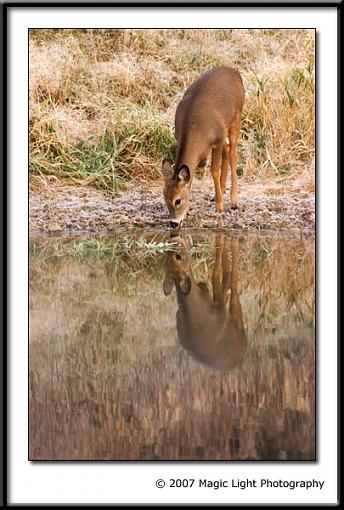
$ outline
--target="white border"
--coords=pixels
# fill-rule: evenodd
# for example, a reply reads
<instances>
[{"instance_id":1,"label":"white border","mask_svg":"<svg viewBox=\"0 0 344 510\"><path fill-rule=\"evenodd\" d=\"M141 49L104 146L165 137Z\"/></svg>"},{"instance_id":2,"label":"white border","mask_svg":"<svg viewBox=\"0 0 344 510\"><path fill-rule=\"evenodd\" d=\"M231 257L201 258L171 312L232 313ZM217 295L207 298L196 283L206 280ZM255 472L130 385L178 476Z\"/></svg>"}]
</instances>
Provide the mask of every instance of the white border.
<instances>
[{"instance_id":1,"label":"white border","mask_svg":"<svg viewBox=\"0 0 344 510\"><path fill-rule=\"evenodd\" d=\"M10 280L9 397L11 402L9 416L9 500L11 504L32 503L252 503L337 503L337 387L337 318L336 313L337 219L337 145L336 140L337 98L337 8L302 8L275 9L249 8L185 9L175 8L171 9L115 8L98 9L82 8L75 9L53 8L9 8L9 45L10 79L8 88L10 95L9 155L10 209ZM318 284L319 307L317 360L318 364L318 441L319 463L288 463L282 464L248 463L233 464L175 463L114 463L78 464L72 463L34 464L27 461L28 432L27 427L28 354L27 343L28 304L27 300L28 280L28 254L27 163L27 27L205 27L282 27L316 27L318 31L318 156L318 186L320 202L317 209L320 233L318 240L318 262L320 269ZM207 477L213 479L251 478L314 479L326 480L322 491L285 490L281 489L219 490L157 489L154 482L158 478L190 478Z\"/></svg>"}]
</instances>

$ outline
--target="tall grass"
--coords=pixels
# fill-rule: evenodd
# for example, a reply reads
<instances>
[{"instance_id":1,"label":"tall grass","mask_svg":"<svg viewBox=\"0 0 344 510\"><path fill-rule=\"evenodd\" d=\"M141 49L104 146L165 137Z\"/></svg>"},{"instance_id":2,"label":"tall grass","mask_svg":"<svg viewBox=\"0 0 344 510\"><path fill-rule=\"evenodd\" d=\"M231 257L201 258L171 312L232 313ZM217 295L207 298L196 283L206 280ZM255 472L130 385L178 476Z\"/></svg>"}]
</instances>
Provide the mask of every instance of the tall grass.
<instances>
[{"instance_id":1,"label":"tall grass","mask_svg":"<svg viewBox=\"0 0 344 510\"><path fill-rule=\"evenodd\" d=\"M315 34L313 30L72 30L35 30L30 31L30 176L39 175L47 180L50 176L115 192L126 182L135 179L146 181L159 178L162 156L173 158L175 149L174 128L174 111L188 85L205 70L218 65L229 65L239 69L243 77L246 95L239 148L240 160L239 171L250 178L277 176L290 179L302 175L311 182L314 177L314 50Z\"/></svg>"}]
</instances>

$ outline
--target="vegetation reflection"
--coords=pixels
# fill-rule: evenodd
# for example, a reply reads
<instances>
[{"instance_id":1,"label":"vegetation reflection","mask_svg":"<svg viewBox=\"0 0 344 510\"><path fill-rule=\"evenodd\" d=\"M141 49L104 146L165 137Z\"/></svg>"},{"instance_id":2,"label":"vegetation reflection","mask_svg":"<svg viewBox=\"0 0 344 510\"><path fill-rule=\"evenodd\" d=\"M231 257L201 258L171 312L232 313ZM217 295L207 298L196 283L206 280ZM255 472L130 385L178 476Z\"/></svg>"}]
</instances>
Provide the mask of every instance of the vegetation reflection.
<instances>
[{"instance_id":1,"label":"vegetation reflection","mask_svg":"<svg viewBox=\"0 0 344 510\"><path fill-rule=\"evenodd\" d=\"M264 236L230 237L222 235L185 234L185 240L171 239L157 233L145 236L115 235L111 237L32 239L30 246L29 451L30 459L225 460L311 460L315 455L314 344L314 238ZM206 327L211 331L212 343L207 336Z\"/></svg>"}]
</instances>

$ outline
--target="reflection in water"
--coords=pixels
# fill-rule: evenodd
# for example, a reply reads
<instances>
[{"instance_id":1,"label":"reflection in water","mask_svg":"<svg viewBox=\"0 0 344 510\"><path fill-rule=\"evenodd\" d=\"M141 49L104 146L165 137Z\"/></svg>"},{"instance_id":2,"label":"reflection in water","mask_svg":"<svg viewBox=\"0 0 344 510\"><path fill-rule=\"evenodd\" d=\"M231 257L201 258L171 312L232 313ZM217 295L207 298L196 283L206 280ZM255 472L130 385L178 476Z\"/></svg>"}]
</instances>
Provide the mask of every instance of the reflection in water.
<instances>
[{"instance_id":1,"label":"reflection in water","mask_svg":"<svg viewBox=\"0 0 344 510\"><path fill-rule=\"evenodd\" d=\"M216 234L215 263L212 276L212 298L205 282L196 283L192 272L190 249L187 245L187 241L183 238L184 251L171 251L167 253L166 266L166 273L163 285L164 293L170 295L174 283L176 289L178 306L177 319L177 325L178 337L182 345L199 361L215 369L222 370L233 368L242 361L246 350L246 337L243 323L241 307L238 294L238 238L231 239L232 263L232 270L229 269L228 240L223 234Z\"/></svg>"},{"instance_id":2,"label":"reflection in water","mask_svg":"<svg viewBox=\"0 0 344 510\"><path fill-rule=\"evenodd\" d=\"M238 239L220 235L194 236L180 239L180 245L172 245L165 238L117 236L97 239L34 239L30 246L30 399L29 455L31 460L47 459L260 460L310 460L315 458L314 373L314 238L302 239L253 236Z\"/></svg>"}]
</instances>

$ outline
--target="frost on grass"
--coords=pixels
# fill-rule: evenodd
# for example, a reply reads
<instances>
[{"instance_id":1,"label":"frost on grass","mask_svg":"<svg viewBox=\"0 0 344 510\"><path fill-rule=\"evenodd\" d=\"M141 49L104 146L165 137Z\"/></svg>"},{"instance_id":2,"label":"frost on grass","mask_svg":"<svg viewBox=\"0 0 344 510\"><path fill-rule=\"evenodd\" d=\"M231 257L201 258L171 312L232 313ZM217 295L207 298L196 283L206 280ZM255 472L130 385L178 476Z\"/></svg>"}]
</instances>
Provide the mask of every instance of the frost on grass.
<instances>
[{"instance_id":1,"label":"frost on grass","mask_svg":"<svg viewBox=\"0 0 344 510\"><path fill-rule=\"evenodd\" d=\"M30 228L32 232L38 231L44 232L111 231L119 228L150 227L167 230L169 221L160 186L151 186L133 187L118 196L112 197L94 189L71 186L50 185L46 190L30 191ZM231 229L241 231L275 230L314 233L315 225L315 201L313 195L293 186L271 186L250 182L240 182L240 205L238 210L230 210L228 192L224 214L216 214L213 199L213 187L209 178L200 180L195 180L192 191L189 214L185 223L186 228Z\"/></svg>"},{"instance_id":2,"label":"frost on grass","mask_svg":"<svg viewBox=\"0 0 344 510\"><path fill-rule=\"evenodd\" d=\"M302 29L290 30L253 29L237 30L91 30L43 30L30 30L29 80L30 154L30 175L48 180L51 175L60 180L81 183L109 192L124 186L128 182L155 180L159 178L162 157L173 157L175 150L173 131L175 109L184 92L194 79L211 67L224 65L238 68L242 74L246 97L238 146L239 162L244 175L262 179L279 176L295 179L303 172L305 188L314 187L315 79L315 31Z\"/></svg>"}]
</instances>

